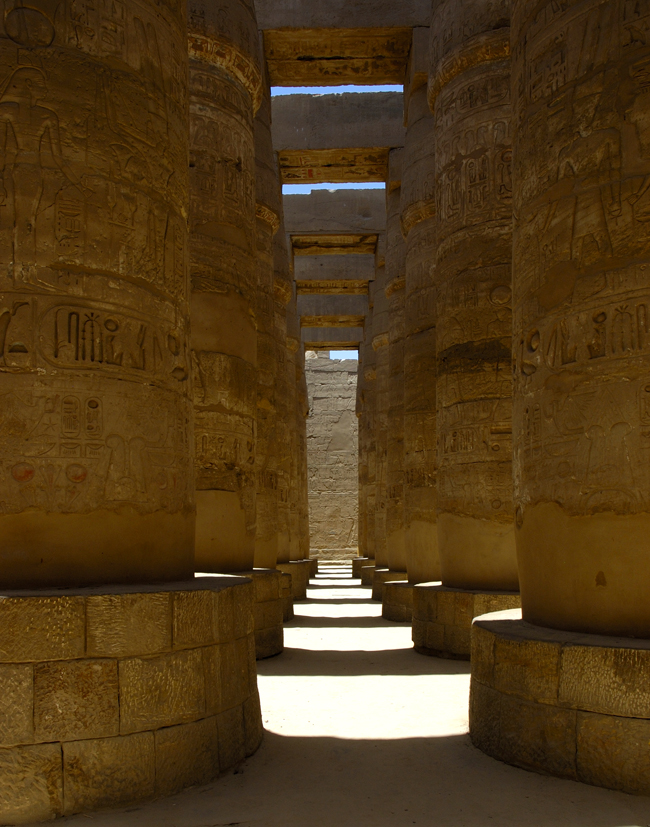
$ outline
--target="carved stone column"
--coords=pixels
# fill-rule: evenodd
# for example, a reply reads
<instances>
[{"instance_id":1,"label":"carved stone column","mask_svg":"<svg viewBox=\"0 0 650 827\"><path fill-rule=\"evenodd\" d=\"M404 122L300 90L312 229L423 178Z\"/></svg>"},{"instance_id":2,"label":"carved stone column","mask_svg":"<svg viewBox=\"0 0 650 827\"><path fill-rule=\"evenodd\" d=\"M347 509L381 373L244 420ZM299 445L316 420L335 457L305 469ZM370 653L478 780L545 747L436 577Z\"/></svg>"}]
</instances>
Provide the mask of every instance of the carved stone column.
<instances>
[{"instance_id":1,"label":"carved stone column","mask_svg":"<svg viewBox=\"0 0 650 827\"><path fill-rule=\"evenodd\" d=\"M438 255L436 278L438 289L438 443L439 447L438 530L443 584L456 588L517 589L517 572L514 545L511 469L511 213L510 62L508 58L508 3L489 5L483 0L466 0L460 3L443 0L435 4L432 25L432 69L428 98L434 113L437 145ZM444 30L453 34L445 40L438 34Z\"/></svg>"},{"instance_id":2,"label":"carved stone column","mask_svg":"<svg viewBox=\"0 0 650 827\"><path fill-rule=\"evenodd\" d=\"M279 431L283 426L278 417L278 372L276 338L275 301L274 236L280 227L281 191L271 135L271 108L270 93L267 89L255 120L257 264L256 320L257 324L257 394L256 463L256 518L255 567L275 568L278 557L278 465Z\"/></svg>"},{"instance_id":3,"label":"carved stone column","mask_svg":"<svg viewBox=\"0 0 650 827\"><path fill-rule=\"evenodd\" d=\"M513 26L517 133L514 258L516 387L515 436L516 529L524 616L530 622L567 630L641 637L650 637L650 608L643 596L650 582L647 560L649 515L650 471L646 458L650 417L648 370L650 363L650 283L649 272L650 130L647 69L650 59L650 16L639 7L613 1L603 6L569 4L552 17L548 8L540 10L543 27L534 22L527 3L518 2Z\"/></svg>"},{"instance_id":4,"label":"carved stone column","mask_svg":"<svg viewBox=\"0 0 650 827\"><path fill-rule=\"evenodd\" d=\"M388 410L388 378L389 374L388 355L388 300L385 293L386 283L385 261L383 255L378 261L375 280L372 286L373 292L373 333L372 346L375 352L376 367L375 410L375 453L376 457L375 486L375 567L380 568L387 568L386 532L387 466Z\"/></svg>"},{"instance_id":5,"label":"carved stone column","mask_svg":"<svg viewBox=\"0 0 650 827\"><path fill-rule=\"evenodd\" d=\"M0 106L3 175L0 190L0 341L2 474L0 478L0 584L7 587L65 586L184 579L192 574L194 507L189 386L187 247L187 62L184 6L173 2L161 9L148 0L138 0L104 17L88 8L81 23L68 13L55 14L55 4L6 4L0 47L2 80ZM117 33L111 44L100 36L102 22Z\"/></svg>"},{"instance_id":6,"label":"carved stone column","mask_svg":"<svg viewBox=\"0 0 650 827\"><path fill-rule=\"evenodd\" d=\"M357 403L356 407L359 431L358 465L359 469L359 557L353 561L353 576L362 577L362 568L374 566L375 558L375 449L374 416L376 376L375 352L372 346L373 330L373 289L371 284L369 288L369 306L364 328L364 338L360 347L357 386Z\"/></svg>"},{"instance_id":7,"label":"carved stone column","mask_svg":"<svg viewBox=\"0 0 650 827\"><path fill-rule=\"evenodd\" d=\"M407 124L401 192L401 226L406 241L405 286L406 294L404 357L404 397L405 540L408 579L410 583L440 580L436 518L436 326L435 274L436 268L435 164L433 121L427 102L426 83L412 91L407 106Z\"/></svg>"},{"instance_id":8,"label":"carved stone column","mask_svg":"<svg viewBox=\"0 0 650 827\"><path fill-rule=\"evenodd\" d=\"M262 99L256 23L252 2L229 1L226 13L204 0L192 4L189 22L190 62L190 240L192 292L192 337L195 389L197 496L196 569L203 571L235 571L253 568L255 537L255 436L257 348L255 314L257 275L256 262L254 114Z\"/></svg>"},{"instance_id":9,"label":"carved stone column","mask_svg":"<svg viewBox=\"0 0 650 827\"><path fill-rule=\"evenodd\" d=\"M647 6L622 2L541 4L520 0L513 4L514 169L514 323L515 387L513 421L516 530L523 612L482 618L474 633L471 727L473 742L494 757L539 771L631 793L650 794L646 765L649 722L646 679L650 625L648 556L650 473L648 454L650 339L647 313L650 306L650 110L648 103L650 52L650 14ZM532 680L524 693L517 676L532 674L545 662L543 686ZM527 721L514 738L505 736L510 721ZM497 683L488 652L501 651Z\"/></svg>"},{"instance_id":10,"label":"carved stone column","mask_svg":"<svg viewBox=\"0 0 650 827\"><path fill-rule=\"evenodd\" d=\"M443 586L415 588L413 634L417 650L469 657L471 618L486 605L505 609L519 604L512 499L511 436L512 379L511 374L511 253L512 227L510 67L509 54L509 3L481 0L433 0L429 103L434 114L436 141L437 246L437 351L438 541Z\"/></svg>"},{"instance_id":11,"label":"carved stone column","mask_svg":"<svg viewBox=\"0 0 650 827\"><path fill-rule=\"evenodd\" d=\"M287 367L289 354L287 334L287 306L292 296L292 279L286 237L281 215L281 226L274 238L274 273L277 377L276 382L276 401L278 422L280 426L277 435L278 467L278 563L288 563L290 559L290 510L289 497L291 474L291 439L292 429L289 425L292 412L290 374Z\"/></svg>"},{"instance_id":12,"label":"carved stone column","mask_svg":"<svg viewBox=\"0 0 650 827\"><path fill-rule=\"evenodd\" d=\"M386 263L387 282L386 291L389 307L389 397L387 463L387 490L386 535L388 567L392 572L406 574L406 554L404 538L404 322L405 300L405 259L406 249L400 223L400 188L403 157L403 149L397 149L390 152L387 198Z\"/></svg>"}]
</instances>

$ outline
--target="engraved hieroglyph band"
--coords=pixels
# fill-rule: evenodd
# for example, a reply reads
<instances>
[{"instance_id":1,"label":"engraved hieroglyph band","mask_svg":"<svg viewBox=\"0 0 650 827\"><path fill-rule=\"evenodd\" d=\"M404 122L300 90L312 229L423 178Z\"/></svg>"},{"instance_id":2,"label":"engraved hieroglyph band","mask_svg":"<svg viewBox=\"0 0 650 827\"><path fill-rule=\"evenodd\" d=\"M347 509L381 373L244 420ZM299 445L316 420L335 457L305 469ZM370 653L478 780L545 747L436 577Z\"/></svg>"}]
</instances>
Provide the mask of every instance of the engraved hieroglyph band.
<instances>
[{"instance_id":1,"label":"engraved hieroglyph band","mask_svg":"<svg viewBox=\"0 0 650 827\"><path fill-rule=\"evenodd\" d=\"M434 200L429 201L419 200L408 206L402 211L401 218L401 228L403 236L406 239L413 228L425 220L436 216L436 205Z\"/></svg>"},{"instance_id":2,"label":"engraved hieroglyph band","mask_svg":"<svg viewBox=\"0 0 650 827\"><path fill-rule=\"evenodd\" d=\"M257 113L262 101L263 88L261 72L252 55L247 55L240 51L233 43L220 41L207 37L191 31L188 35L189 58L200 60L217 66L236 78L250 94L253 104L254 113Z\"/></svg>"},{"instance_id":3,"label":"engraved hieroglyph band","mask_svg":"<svg viewBox=\"0 0 650 827\"><path fill-rule=\"evenodd\" d=\"M480 64L508 59L510 55L510 27L505 27L494 31L482 33L469 39L458 48L442 58L429 78L428 89L428 101L430 109L434 110L435 101L443 88L457 76Z\"/></svg>"}]
</instances>

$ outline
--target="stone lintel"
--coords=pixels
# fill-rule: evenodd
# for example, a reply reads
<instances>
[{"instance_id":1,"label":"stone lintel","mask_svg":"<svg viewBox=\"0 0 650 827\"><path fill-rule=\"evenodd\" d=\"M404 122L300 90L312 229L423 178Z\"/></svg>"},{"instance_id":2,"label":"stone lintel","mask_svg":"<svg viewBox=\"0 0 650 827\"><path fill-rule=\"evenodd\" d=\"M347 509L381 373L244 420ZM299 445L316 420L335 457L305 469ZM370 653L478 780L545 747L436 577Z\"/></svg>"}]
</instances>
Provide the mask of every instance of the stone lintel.
<instances>
[{"instance_id":1,"label":"stone lintel","mask_svg":"<svg viewBox=\"0 0 650 827\"><path fill-rule=\"evenodd\" d=\"M317 0L256 0L255 5L258 24L261 30L274 29L309 28L332 29L348 27L370 28L379 26L384 27L412 27L429 25L431 10L431 0L402 0L398 3L393 0L355 0L354 4L347 0L328 0L324 2Z\"/></svg>"},{"instance_id":2,"label":"stone lintel","mask_svg":"<svg viewBox=\"0 0 650 827\"><path fill-rule=\"evenodd\" d=\"M294 256L321 255L334 255L351 254L362 255L373 254L376 250L378 238L377 234L360 234L356 233L344 234L313 234L291 234L291 240Z\"/></svg>"},{"instance_id":3,"label":"stone lintel","mask_svg":"<svg viewBox=\"0 0 650 827\"><path fill-rule=\"evenodd\" d=\"M363 296L353 295L349 296L333 295L323 296L313 295L311 296L301 296L297 302L298 314L303 317L315 316L317 317L330 316L356 318L364 318L368 311L368 300Z\"/></svg>"},{"instance_id":4,"label":"stone lintel","mask_svg":"<svg viewBox=\"0 0 650 827\"><path fill-rule=\"evenodd\" d=\"M340 183L386 182L388 163L388 148L367 147L369 148L294 150L285 150L278 153L282 184L291 184L307 182Z\"/></svg>"},{"instance_id":5,"label":"stone lintel","mask_svg":"<svg viewBox=\"0 0 650 827\"><path fill-rule=\"evenodd\" d=\"M358 349L363 338L363 328L359 327L355 328L311 328L303 327L301 333L303 344L307 350L323 350Z\"/></svg>"},{"instance_id":6,"label":"stone lintel","mask_svg":"<svg viewBox=\"0 0 650 827\"><path fill-rule=\"evenodd\" d=\"M272 97L272 133L274 149L281 153L288 151L336 150L369 147L389 148L404 145L403 105L404 97L402 92L355 92L322 95L300 94L281 95Z\"/></svg>"},{"instance_id":7,"label":"stone lintel","mask_svg":"<svg viewBox=\"0 0 650 827\"><path fill-rule=\"evenodd\" d=\"M301 316L301 327L312 328L339 328L362 327L365 325L365 316L361 315L356 316L348 315L321 315L319 316Z\"/></svg>"},{"instance_id":8,"label":"stone lintel","mask_svg":"<svg viewBox=\"0 0 650 827\"><path fill-rule=\"evenodd\" d=\"M289 235L316 234L346 235L348 234L377 235L384 232L386 227L386 204L384 189L361 190L339 189L334 191L324 190L315 190L308 194L295 194L285 195L283 199L285 227Z\"/></svg>"},{"instance_id":9,"label":"stone lintel","mask_svg":"<svg viewBox=\"0 0 650 827\"><path fill-rule=\"evenodd\" d=\"M355 281L368 283L375 279L375 259L373 255L357 256L343 255L339 256L302 256L294 260L294 272L296 282L319 281L329 282L334 281L343 281L347 284Z\"/></svg>"},{"instance_id":10,"label":"stone lintel","mask_svg":"<svg viewBox=\"0 0 650 827\"><path fill-rule=\"evenodd\" d=\"M369 282L365 280L345 280L341 279L327 280L321 280L310 279L306 280L296 280L297 296L306 295L368 295L369 289Z\"/></svg>"},{"instance_id":11,"label":"stone lintel","mask_svg":"<svg viewBox=\"0 0 650 827\"><path fill-rule=\"evenodd\" d=\"M264 32L264 46L271 86L333 86L351 84L374 85L403 83L411 44L411 28L401 26L381 28L343 28L329 29L325 37L322 29L312 28L268 29Z\"/></svg>"},{"instance_id":12,"label":"stone lintel","mask_svg":"<svg viewBox=\"0 0 650 827\"><path fill-rule=\"evenodd\" d=\"M472 676L470 698L470 735L475 746L497 759L529 770L634 794L650 795L650 641L566 632L539 627L522 621L520 610L497 612L475 618L472 628Z\"/></svg>"}]
</instances>

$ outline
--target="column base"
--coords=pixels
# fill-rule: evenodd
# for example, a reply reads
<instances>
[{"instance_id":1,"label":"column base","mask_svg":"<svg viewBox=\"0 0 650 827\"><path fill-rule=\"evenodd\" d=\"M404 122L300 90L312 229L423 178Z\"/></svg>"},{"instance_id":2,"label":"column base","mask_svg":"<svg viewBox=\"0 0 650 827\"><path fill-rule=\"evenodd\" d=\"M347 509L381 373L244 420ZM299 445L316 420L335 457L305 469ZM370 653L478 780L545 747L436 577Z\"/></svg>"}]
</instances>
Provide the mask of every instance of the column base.
<instances>
[{"instance_id":1,"label":"column base","mask_svg":"<svg viewBox=\"0 0 650 827\"><path fill-rule=\"evenodd\" d=\"M385 583L383 588L382 611L382 616L384 619L396 622L404 622L411 623L413 614L413 597L414 585L405 580L403 581L390 581Z\"/></svg>"},{"instance_id":2,"label":"column base","mask_svg":"<svg viewBox=\"0 0 650 827\"><path fill-rule=\"evenodd\" d=\"M283 576L281 572L275 569L268 569L258 568L244 572L237 572L239 576L252 578L254 589L254 603L253 607L255 644L257 661L280 654L284 649L283 630L284 609L281 584Z\"/></svg>"},{"instance_id":3,"label":"column base","mask_svg":"<svg viewBox=\"0 0 650 827\"><path fill-rule=\"evenodd\" d=\"M434 582L414 585L413 604L412 636L415 650L420 654L454 659L469 660L471 648L470 642L472 621L474 617L491 612L517 608L521 605L519 592L495 591L463 590L446 587L440 583Z\"/></svg>"},{"instance_id":4,"label":"column base","mask_svg":"<svg viewBox=\"0 0 650 827\"><path fill-rule=\"evenodd\" d=\"M366 557L358 557L352 559L352 578L361 578L362 574L362 568L369 565L374 565L374 559Z\"/></svg>"},{"instance_id":5,"label":"column base","mask_svg":"<svg viewBox=\"0 0 650 827\"><path fill-rule=\"evenodd\" d=\"M62 590L0 592L0 626L4 631L0 660L0 812L3 824L25 824L170 795L190 786L209 783L257 750L263 733L257 685L253 628L253 585L248 578L221 575L162 585L135 585Z\"/></svg>"},{"instance_id":6,"label":"column base","mask_svg":"<svg viewBox=\"0 0 650 827\"><path fill-rule=\"evenodd\" d=\"M472 632L472 672L470 702L470 735L475 746L498 760L533 771L633 794L650 795L650 688L647 677L650 672L650 640L643 640L564 632L535 626L521 621L521 611L503 611L476 618Z\"/></svg>"},{"instance_id":7,"label":"column base","mask_svg":"<svg viewBox=\"0 0 650 827\"><path fill-rule=\"evenodd\" d=\"M310 572L309 576L311 580L316 577L318 573L319 567L319 558L311 558L309 562L310 562Z\"/></svg>"},{"instance_id":8,"label":"column base","mask_svg":"<svg viewBox=\"0 0 650 827\"><path fill-rule=\"evenodd\" d=\"M294 602L300 600L305 600L307 596L306 592L308 587L311 561L307 560L301 560L291 561L287 563L277 563L276 568L282 572L290 574L292 578L292 597Z\"/></svg>"},{"instance_id":9,"label":"column base","mask_svg":"<svg viewBox=\"0 0 650 827\"><path fill-rule=\"evenodd\" d=\"M291 574L287 573L281 572L281 590L283 610L283 622L286 623L293 619L294 619L294 613L292 591L292 579Z\"/></svg>"},{"instance_id":10,"label":"column base","mask_svg":"<svg viewBox=\"0 0 650 827\"><path fill-rule=\"evenodd\" d=\"M400 572L381 567L375 567L372 584L372 599L382 603L383 597L384 584L389 581L400 581L408 579L405 571Z\"/></svg>"},{"instance_id":11,"label":"column base","mask_svg":"<svg viewBox=\"0 0 650 827\"><path fill-rule=\"evenodd\" d=\"M372 587L374 578L375 566L373 560L373 565L366 565L361 567L361 586L367 586Z\"/></svg>"}]
</instances>

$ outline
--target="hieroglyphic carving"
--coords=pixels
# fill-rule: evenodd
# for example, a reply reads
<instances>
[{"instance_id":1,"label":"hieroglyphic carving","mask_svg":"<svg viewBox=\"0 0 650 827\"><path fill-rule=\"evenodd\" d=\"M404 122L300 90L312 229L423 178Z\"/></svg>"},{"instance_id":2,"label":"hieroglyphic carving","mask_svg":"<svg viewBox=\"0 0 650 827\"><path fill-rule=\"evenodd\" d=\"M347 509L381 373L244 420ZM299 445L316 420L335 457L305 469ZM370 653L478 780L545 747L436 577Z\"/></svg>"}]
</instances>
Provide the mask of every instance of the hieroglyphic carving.
<instances>
[{"instance_id":1,"label":"hieroglyphic carving","mask_svg":"<svg viewBox=\"0 0 650 827\"><path fill-rule=\"evenodd\" d=\"M649 56L646 36L650 14L644 5L617 2L598 9L540 8L526 33L527 45L516 50L516 101L520 145L515 203L519 212L515 238L516 280L516 378L518 391L516 461L519 506L551 500L575 515L607 510L622 513L645 511L650 480L644 459L648 443L645 401L648 358L648 279L650 252L647 211L650 158L647 106ZM623 96L610 67L624 73L630 91Z\"/></svg>"},{"instance_id":2,"label":"hieroglyphic carving","mask_svg":"<svg viewBox=\"0 0 650 827\"><path fill-rule=\"evenodd\" d=\"M13 520L29 509L47 519L105 511L120 520L129 508L136 516L166 512L185 520L193 505L188 387L187 222L187 59L183 9L179 3L132 2L56 3L40 0L28 3L6 0L0 44L0 368L4 385L1 424L0 514ZM125 521L123 548L103 550L95 566L86 538L77 536L73 527L66 543L72 559L82 550L89 563L82 577L101 582L103 553L126 560L116 576L128 579L131 538ZM186 575L191 536L179 543L175 576ZM46 551L32 549L25 533L18 541L27 556ZM3 563L3 576L12 581L11 565ZM33 576L24 568L24 583Z\"/></svg>"}]
</instances>

